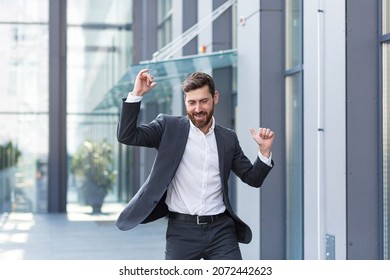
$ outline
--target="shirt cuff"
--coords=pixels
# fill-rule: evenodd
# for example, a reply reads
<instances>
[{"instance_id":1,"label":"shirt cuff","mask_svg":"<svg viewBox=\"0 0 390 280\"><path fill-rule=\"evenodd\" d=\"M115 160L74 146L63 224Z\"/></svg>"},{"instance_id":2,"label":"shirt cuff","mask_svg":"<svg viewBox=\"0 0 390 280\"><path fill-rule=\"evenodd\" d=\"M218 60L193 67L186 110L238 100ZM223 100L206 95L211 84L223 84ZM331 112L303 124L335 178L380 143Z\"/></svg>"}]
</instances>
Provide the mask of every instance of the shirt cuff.
<instances>
[{"instance_id":1,"label":"shirt cuff","mask_svg":"<svg viewBox=\"0 0 390 280\"><path fill-rule=\"evenodd\" d=\"M272 152L270 153L270 157L268 158L264 156L259 152L261 151L258 151L258 155L261 161L267 165L271 167L272 167Z\"/></svg>"},{"instance_id":2,"label":"shirt cuff","mask_svg":"<svg viewBox=\"0 0 390 280\"><path fill-rule=\"evenodd\" d=\"M126 100L124 101L127 103L136 103L141 101L142 100L142 96L135 96L131 93L133 92L129 92Z\"/></svg>"}]
</instances>

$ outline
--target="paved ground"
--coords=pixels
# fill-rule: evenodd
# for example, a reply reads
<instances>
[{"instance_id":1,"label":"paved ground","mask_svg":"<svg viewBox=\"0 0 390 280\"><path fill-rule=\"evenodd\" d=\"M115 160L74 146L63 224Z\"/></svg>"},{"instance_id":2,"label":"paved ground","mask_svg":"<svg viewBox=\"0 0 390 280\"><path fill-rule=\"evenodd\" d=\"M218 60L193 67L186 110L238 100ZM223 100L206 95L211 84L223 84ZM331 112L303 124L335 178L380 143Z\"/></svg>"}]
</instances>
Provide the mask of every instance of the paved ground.
<instances>
[{"instance_id":1,"label":"paved ground","mask_svg":"<svg viewBox=\"0 0 390 280\"><path fill-rule=\"evenodd\" d=\"M68 208L68 214L42 214L22 213L0 214L0 260L100 260L104 259L111 260L124 260L128 259L149 260L164 259L166 219L161 219L155 222L137 227L129 231L123 232L117 229L114 223L120 206L103 209L104 214L98 215L88 214L88 210Z\"/></svg>"}]
</instances>

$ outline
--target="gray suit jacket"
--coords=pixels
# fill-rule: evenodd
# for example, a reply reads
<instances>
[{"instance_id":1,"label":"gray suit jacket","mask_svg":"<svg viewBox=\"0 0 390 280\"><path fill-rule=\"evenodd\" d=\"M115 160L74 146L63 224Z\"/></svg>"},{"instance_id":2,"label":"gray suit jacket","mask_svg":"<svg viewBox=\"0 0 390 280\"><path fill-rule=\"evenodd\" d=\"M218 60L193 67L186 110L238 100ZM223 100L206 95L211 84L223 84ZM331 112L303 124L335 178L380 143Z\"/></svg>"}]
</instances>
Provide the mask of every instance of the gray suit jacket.
<instances>
[{"instance_id":1,"label":"gray suit jacket","mask_svg":"<svg viewBox=\"0 0 390 280\"><path fill-rule=\"evenodd\" d=\"M165 201L166 191L179 165L186 146L190 126L188 117L180 116L173 116L161 114L148 124L137 125L140 103L128 103L124 102L117 131L118 142L128 145L148 147L157 149L157 154L150 174L143 185L119 215L116 224L120 230L129 230L142 223L147 223L166 216L168 211ZM244 243L249 243L252 238L251 229L234 213L229 199L228 180L231 170L243 181L252 187L260 187L271 169L268 165L264 164L258 157L253 164L243 153L236 135L233 130L216 125L214 130L218 149L220 175L223 188L223 197L228 213L235 222L238 241Z\"/></svg>"}]
</instances>

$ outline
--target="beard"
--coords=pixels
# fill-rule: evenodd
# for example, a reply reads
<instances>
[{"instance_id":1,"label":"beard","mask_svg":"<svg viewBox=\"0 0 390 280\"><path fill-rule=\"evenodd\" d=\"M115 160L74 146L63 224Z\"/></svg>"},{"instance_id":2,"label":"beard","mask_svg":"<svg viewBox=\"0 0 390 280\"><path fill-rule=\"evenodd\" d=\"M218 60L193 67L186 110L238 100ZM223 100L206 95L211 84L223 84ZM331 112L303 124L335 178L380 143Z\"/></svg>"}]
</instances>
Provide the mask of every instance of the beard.
<instances>
[{"instance_id":1,"label":"beard","mask_svg":"<svg viewBox=\"0 0 390 280\"><path fill-rule=\"evenodd\" d=\"M214 105L213 107L209 113L205 111L189 113L187 112L188 117L189 117L192 122L197 128L201 129L207 126L210 122L213 116L214 109ZM199 117L203 117L201 120L197 119Z\"/></svg>"}]
</instances>

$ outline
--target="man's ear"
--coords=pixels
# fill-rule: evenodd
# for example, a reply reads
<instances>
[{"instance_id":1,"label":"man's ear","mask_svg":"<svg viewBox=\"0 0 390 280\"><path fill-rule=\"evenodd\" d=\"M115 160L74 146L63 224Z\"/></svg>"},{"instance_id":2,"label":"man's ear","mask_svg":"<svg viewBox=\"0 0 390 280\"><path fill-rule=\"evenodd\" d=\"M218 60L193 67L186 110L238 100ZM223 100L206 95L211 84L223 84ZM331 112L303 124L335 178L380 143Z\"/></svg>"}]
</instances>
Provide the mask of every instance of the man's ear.
<instances>
[{"instance_id":1,"label":"man's ear","mask_svg":"<svg viewBox=\"0 0 390 280\"><path fill-rule=\"evenodd\" d=\"M214 99L213 97L214 101L214 104L217 104L219 100L219 94L217 90L216 90L214 94Z\"/></svg>"}]
</instances>

